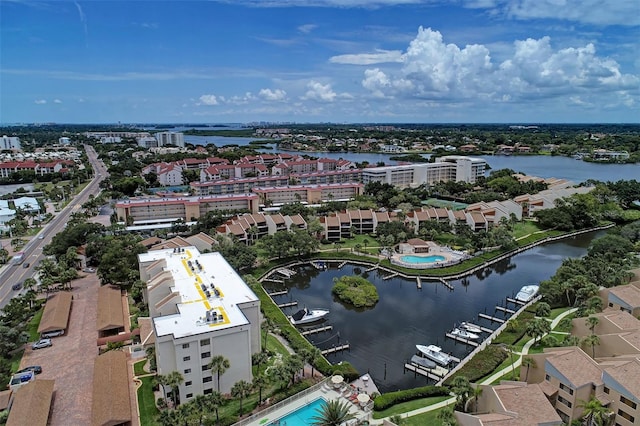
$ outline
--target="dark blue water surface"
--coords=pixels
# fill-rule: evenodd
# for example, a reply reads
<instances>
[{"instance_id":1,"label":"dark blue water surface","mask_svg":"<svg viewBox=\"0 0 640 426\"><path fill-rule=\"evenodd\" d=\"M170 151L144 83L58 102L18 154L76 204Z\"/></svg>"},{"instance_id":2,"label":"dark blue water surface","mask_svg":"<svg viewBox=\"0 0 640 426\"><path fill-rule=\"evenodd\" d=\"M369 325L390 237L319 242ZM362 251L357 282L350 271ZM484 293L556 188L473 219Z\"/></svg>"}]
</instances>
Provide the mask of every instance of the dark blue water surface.
<instances>
[{"instance_id":1,"label":"dark blue water surface","mask_svg":"<svg viewBox=\"0 0 640 426\"><path fill-rule=\"evenodd\" d=\"M332 331L309 336L310 341L322 349L348 341L351 346L351 350L328 356L331 363L347 360L362 373L369 372L380 389L384 392L428 384L427 379L419 376L416 380L411 372L403 373L404 362L414 354L416 344L436 344L461 359L473 349L445 338L445 333L462 321L472 321L493 329L498 325L477 318L478 313L494 314L495 304L504 305L505 298L513 296L523 286L551 278L564 258L583 256L591 240L605 233L598 232L540 246L496 264L463 280L451 281L454 290L450 291L440 283L423 281L421 290L417 289L416 281L398 278L383 280L385 273L371 272L367 274L362 266L345 265L342 269L333 268L325 271L318 270L311 266L297 268L298 273L284 284L264 283L267 290L291 289L288 295L273 297L278 304L294 300L310 308L328 308L330 313L324 325L333 325ZM360 273L376 285L381 299L373 309L355 309L335 300L331 293L334 278ZM291 314L295 308L287 308L284 313ZM498 311L496 316L503 317Z\"/></svg>"}]
</instances>

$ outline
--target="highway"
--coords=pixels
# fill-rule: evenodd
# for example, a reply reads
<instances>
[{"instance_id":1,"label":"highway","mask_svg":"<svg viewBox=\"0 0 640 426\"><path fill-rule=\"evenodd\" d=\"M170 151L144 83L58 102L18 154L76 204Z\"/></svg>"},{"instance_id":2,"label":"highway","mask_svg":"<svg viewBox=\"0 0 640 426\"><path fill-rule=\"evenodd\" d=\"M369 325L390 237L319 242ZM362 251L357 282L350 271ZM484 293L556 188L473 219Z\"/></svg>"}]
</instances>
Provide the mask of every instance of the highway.
<instances>
[{"instance_id":1,"label":"highway","mask_svg":"<svg viewBox=\"0 0 640 426\"><path fill-rule=\"evenodd\" d=\"M0 308L4 307L14 295L20 293L11 289L15 283L22 282L36 273L35 268L44 257L42 250L51 240L53 236L64 229L72 213L77 212L88 199L90 195L97 195L100 190L99 184L108 176L105 164L97 158L97 153L91 145L84 145L89 162L93 168L95 178L76 196L44 227L37 237L28 242L22 250L25 254L23 264L15 265L10 262L0 270ZM25 263L29 263L28 267L24 267Z\"/></svg>"}]
</instances>

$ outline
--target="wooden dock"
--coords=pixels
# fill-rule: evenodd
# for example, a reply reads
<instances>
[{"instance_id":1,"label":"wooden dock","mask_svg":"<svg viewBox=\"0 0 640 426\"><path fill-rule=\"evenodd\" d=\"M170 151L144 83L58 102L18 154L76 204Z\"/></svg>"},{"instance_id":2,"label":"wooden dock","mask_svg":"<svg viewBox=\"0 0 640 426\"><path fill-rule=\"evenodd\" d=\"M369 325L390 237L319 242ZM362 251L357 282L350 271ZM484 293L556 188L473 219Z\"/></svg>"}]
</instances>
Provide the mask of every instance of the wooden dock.
<instances>
[{"instance_id":1,"label":"wooden dock","mask_svg":"<svg viewBox=\"0 0 640 426\"><path fill-rule=\"evenodd\" d=\"M333 326L323 326L325 327L320 327L306 330L301 332L301 335L305 336L319 333L332 330Z\"/></svg>"},{"instance_id":2,"label":"wooden dock","mask_svg":"<svg viewBox=\"0 0 640 426\"><path fill-rule=\"evenodd\" d=\"M345 344L336 346L321 351L322 355L327 355L339 352L345 350L350 350L350 346L348 342Z\"/></svg>"},{"instance_id":3,"label":"wooden dock","mask_svg":"<svg viewBox=\"0 0 640 426\"><path fill-rule=\"evenodd\" d=\"M273 297L273 296L277 296L284 295L288 294L288 290L285 290L281 291L276 291L268 294Z\"/></svg>"},{"instance_id":4,"label":"wooden dock","mask_svg":"<svg viewBox=\"0 0 640 426\"><path fill-rule=\"evenodd\" d=\"M477 315L481 318L483 318L489 320L493 322L504 323L506 322L506 320L495 317L493 317L489 315L481 313L480 313Z\"/></svg>"},{"instance_id":5,"label":"wooden dock","mask_svg":"<svg viewBox=\"0 0 640 426\"><path fill-rule=\"evenodd\" d=\"M511 298L506 298L506 300L507 302L522 306L523 306L527 303L522 301L521 301L517 299Z\"/></svg>"},{"instance_id":6,"label":"wooden dock","mask_svg":"<svg viewBox=\"0 0 640 426\"><path fill-rule=\"evenodd\" d=\"M399 275L398 273L393 273L393 274L385 276L381 279L386 280L387 280L395 277Z\"/></svg>"},{"instance_id":7,"label":"wooden dock","mask_svg":"<svg viewBox=\"0 0 640 426\"><path fill-rule=\"evenodd\" d=\"M462 343L466 344L470 346L477 347L479 346L479 343L475 341L471 340L465 339L459 336L451 334L452 333L446 333L445 335L446 337Z\"/></svg>"},{"instance_id":8,"label":"wooden dock","mask_svg":"<svg viewBox=\"0 0 640 426\"><path fill-rule=\"evenodd\" d=\"M448 289L453 291L454 289L453 285L449 284L445 279L441 278L439 280L444 286L448 288Z\"/></svg>"},{"instance_id":9,"label":"wooden dock","mask_svg":"<svg viewBox=\"0 0 640 426\"><path fill-rule=\"evenodd\" d=\"M338 265L338 269L342 269L342 267L343 267L349 262L344 261L346 262L343 262Z\"/></svg>"},{"instance_id":10,"label":"wooden dock","mask_svg":"<svg viewBox=\"0 0 640 426\"><path fill-rule=\"evenodd\" d=\"M278 307L282 309L283 308L295 306L299 303L297 301L293 301L291 302L284 303L282 304L278 304Z\"/></svg>"},{"instance_id":11,"label":"wooden dock","mask_svg":"<svg viewBox=\"0 0 640 426\"><path fill-rule=\"evenodd\" d=\"M261 281L266 282L270 282L282 284L286 282L284 280L269 278L265 278Z\"/></svg>"},{"instance_id":12,"label":"wooden dock","mask_svg":"<svg viewBox=\"0 0 640 426\"><path fill-rule=\"evenodd\" d=\"M377 263L376 265L375 265L372 267L368 269L367 268L365 272L370 272L376 270L378 267Z\"/></svg>"},{"instance_id":13,"label":"wooden dock","mask_svg":"<svg viewBox=\"0 0 640 426\"><path fill-rule=\"evenodd\" d=\"M517 311L504 307L500 306L496 306L495 309L497 311L501 311L505 313L512 314L513 314Z\"/></svg>"},{"instance_id":14,"label":"wooden dock","mask_svg":"<svg viewBox=\"0 0 640 426\"><path fill-rule=\"evenodd\" d=\"M485 327L475 324L468 322L465 323L470 326L479 328L481 331L487 333L492 334L495 330Z\"/></svg>"},{"instance_id":15,"label":"wooden dock","mask_svg":"<svg viewBox=\"0 0 640 426\"><path fill-rule=\"evenodd\" d=\"M427 368L413 363L404 363L404 371L410 371L414 373L414 376L418 374L433 380L438 381L442 379L450 371L440 366L437 366L432 369Z\"/></svg>"},{"instance_id":16,"label":"wooden dock","mask_svg":"<svg viewBox=\"0 0 640 426\"><path fill-rule=\"evenodd\" d=\"M417 289L422 289L422 284L421 279L418 275L416 278Z\"/></svg>"}]
</instances>

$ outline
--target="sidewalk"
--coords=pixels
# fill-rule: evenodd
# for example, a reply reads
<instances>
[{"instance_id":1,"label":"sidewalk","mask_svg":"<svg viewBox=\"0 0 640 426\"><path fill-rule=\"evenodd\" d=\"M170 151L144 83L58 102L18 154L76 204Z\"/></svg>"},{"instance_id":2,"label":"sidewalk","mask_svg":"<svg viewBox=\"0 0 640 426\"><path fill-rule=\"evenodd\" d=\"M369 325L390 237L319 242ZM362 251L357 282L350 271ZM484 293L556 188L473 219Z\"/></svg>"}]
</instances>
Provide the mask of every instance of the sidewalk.
<instances>
[{"instance_id":1,"label":"sidewalk","mask_svg":"<svg viewBox=\"0 0 640 426\"><path fill-rule=\"evenodd\" d=\"M513 369L520 366L522 362L522 358L528 354L529 350L535 342L535 339L530 339L523 347L522 352L518 354L518 359L512 364L495 373L489 377L481 381L479 384L488 385L503 377L513 371ZM413 416L438 409L455 403L456 399L454 396L448 399L432 405L426 406L400 415L404 418ZM575 312L578 308L573 308L562 313L551 322L551 329L552 331L560 322L565 317ZM382 424L384 419L372 419L370 423L374 425Z\"/></svg>"}]
</instances>

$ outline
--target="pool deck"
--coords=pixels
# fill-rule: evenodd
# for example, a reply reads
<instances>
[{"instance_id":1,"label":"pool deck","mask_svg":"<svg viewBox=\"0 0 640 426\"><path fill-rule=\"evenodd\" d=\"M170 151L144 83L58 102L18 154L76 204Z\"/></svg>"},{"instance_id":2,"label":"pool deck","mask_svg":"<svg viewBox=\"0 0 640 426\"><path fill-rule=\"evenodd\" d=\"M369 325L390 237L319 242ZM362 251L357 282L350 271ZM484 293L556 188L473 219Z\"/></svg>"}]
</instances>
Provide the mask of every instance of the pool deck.
<instances>
[{"instance_id":1,"label":"pool deck","mask_svg":"<svg viewBox=\"0 0 640 426\"><path fill-rule=\"evenodd\" d=\"M273 411L267 413L263 416L257 416L257 418L247 423L241 423L245 426L267 426L278 425L277 420L307 405L317 399L322 398L326 400L340 400L349 402L350 406L349 412L354 414L354 419L346 423L346 425L357 424L357 421L364 420L371 422L370 412L365 411L357 402L353 403L349 398L352 389L356 389L360 388L362 392L370 394L378 391L371 379L362 381L362 377L349 384L343 383L337 388L327 379L323 384L305 395L292 401Z\"/></svg>"}]
</instances>

